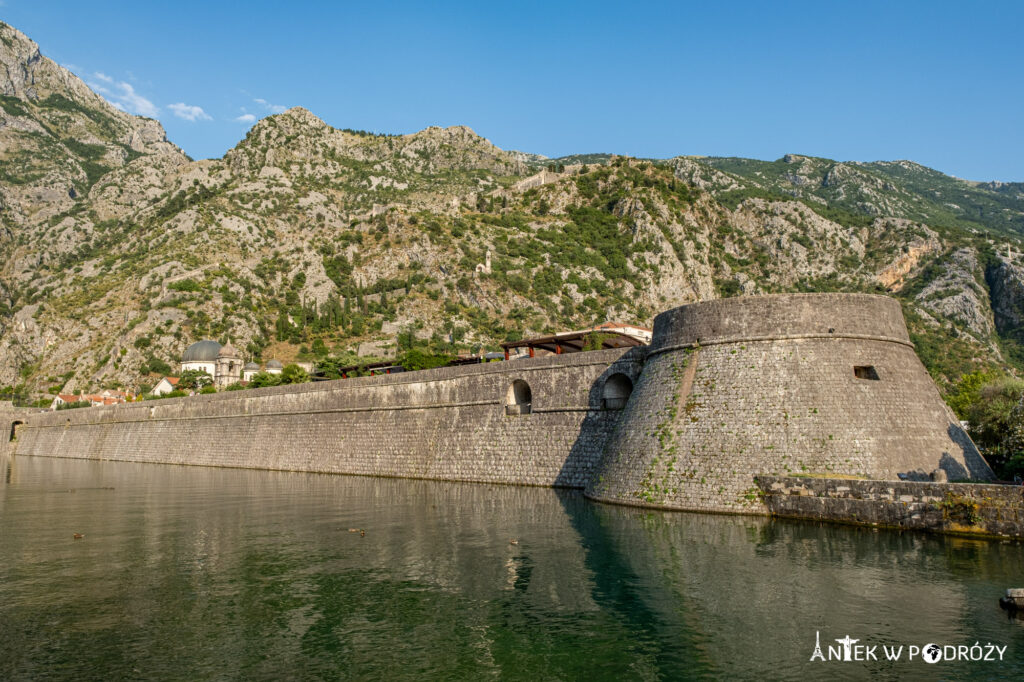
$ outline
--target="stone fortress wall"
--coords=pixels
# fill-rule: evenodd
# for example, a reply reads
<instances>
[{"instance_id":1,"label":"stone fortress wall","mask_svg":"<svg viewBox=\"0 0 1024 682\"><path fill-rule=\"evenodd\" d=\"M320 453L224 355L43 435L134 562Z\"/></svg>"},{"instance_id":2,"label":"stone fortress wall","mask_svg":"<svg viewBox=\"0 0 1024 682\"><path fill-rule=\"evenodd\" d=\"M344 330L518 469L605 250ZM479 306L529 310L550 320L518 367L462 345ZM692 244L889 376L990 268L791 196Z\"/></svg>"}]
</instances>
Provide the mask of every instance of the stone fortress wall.
<instances>
[{"instance_id":1,"label":"stone fortress wall","mask_svg":"<svg viewBox=\"0 0 1024 682\"><path fill-rule=\"evenodd\" d=\"M896 480L901 477L928 481L930 473L941 468L949 479L993 479L993 474L944 402L911 345L898 300L880 296L852 294L798 294L729 299L684 306L659 315L641 377L622 416L622 425L609 442L597 475L586 488L594 500L716 512L764 510L754 475L808 473Z\"/></svg>"},{"instance_id":2,"label":"stone fortress wall","mask_svg":"<svg viewBox=\"0 0 1024 682\"><path fill-rule=\"evenodd\" d=\"M651 347L599 351L96 408L29 415L13 443L17 454L583 488L593 499L641 506L720 512L768 514L755 476L809 473L895 480L899 476L924 479L940 468L952 479L991 479L993 474L951 414L912 349L898 301L876 295L804 294L731 299L684 306L658 315Z\"/></svg>"},{"instance_id":3,"label":"stone fortress wall","mask_svg":"<svg viewBox=\"0 0 1024 682\"><path fill-rule=\"evenodd\" d=\"M637 351L611 350L295 385L33 415L17 434L16 454L165 463L582 488L593 473L605 442L623 410L606 407L602 394L606 379L617 374L635 382L641 367Z\"/></svg>"},{"instance_id":4,"label":"stone fortress wall","mask_svg":"<svg viewBox=\"0 0 1024 682\"><path fill-rule=\"evenodd\" d=\"M25 408L16 408L11 401L0 401L0 438L0 453L13 452L17 434L23 424L27 421L30 415L38 415L39 411Z\"/></svg>"}]
</instances>

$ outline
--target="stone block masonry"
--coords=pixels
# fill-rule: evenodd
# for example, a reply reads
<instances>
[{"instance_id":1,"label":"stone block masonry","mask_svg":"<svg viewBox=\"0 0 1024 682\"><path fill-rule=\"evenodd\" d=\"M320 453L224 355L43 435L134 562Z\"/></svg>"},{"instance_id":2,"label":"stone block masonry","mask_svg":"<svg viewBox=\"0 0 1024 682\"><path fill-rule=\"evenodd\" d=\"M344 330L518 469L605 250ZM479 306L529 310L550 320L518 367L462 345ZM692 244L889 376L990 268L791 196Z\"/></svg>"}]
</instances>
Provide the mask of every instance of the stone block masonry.
<instances>
[{"instance_id":1,"label":"stone block masonry","mask_svg":"<svg viewBox=\"0 0 1024 682\"><path fill-rule=\"evenodd\" d=\"M782 517L866 524L884 527L927 530L934 532L995 536L1024 537L1024 487L1019 486L901 481L877 481L766 476L758 476L757 480L770 514Z\"/></svg>"},{"instance_id":2,"label":"stone block masonry","mask_svg":"<svg viewBox=\"0 0 1024 682\"><path fill-rule=\"evenodd\" d=\"M939 468L951 479L993 479L992 472L944 403L913 350L897 300L858 294L799 294L730 299L683 306L658 315L650 347L589 352L151 402L29 415L18 429L15 454L583 488L591 499L623 504L698 511L770 514L756 476L801 473L894 481L905 478L924 480Z\"/></svg>"},{"instance_id":3,"label":"stone block masonry","mask_svg":"<svg viewBox=\"0 0 1024 682\"><path fill-rule=\"evenodd\" d=\"M0 453L13 452L22 425L32 416L39 416L40 409L18 408L14 407L11 401L0 401Z\"/></svg>"},{"instance_id":4,"label":"stone block masonry","mask_svg":"<svg viewBox=\"0 0 1024 682\"><path fill-rule=\"evenodd\" d=\"M638 378L642 351L611 350L235 392L35 415L18 431L16 454L166 463L583 488L597 464L604 443L622 411L604 408L601 397L604 380L615 373ZM507 403L516 398L511 384L523 381L530 391L529 406L508 410Z\"/></svg>"},{"instance_id":5,"label":"stone block masonry","mask_svg":"<svg viewBox=\"0 0 1024 682\"><path fill-rule=\"evenodd\" d=\"M755 474L832 473L896 481L901 476L926 480L935 469L944 469L950 479L992 479L992 472L950 412L912 348L898 301L880 296L841 294L802 294L730 299L681 307L659 315L642 375L586 493L594 499L625 504L714 512L765 513L754 479Z\"/></svg>"}]
</instances>

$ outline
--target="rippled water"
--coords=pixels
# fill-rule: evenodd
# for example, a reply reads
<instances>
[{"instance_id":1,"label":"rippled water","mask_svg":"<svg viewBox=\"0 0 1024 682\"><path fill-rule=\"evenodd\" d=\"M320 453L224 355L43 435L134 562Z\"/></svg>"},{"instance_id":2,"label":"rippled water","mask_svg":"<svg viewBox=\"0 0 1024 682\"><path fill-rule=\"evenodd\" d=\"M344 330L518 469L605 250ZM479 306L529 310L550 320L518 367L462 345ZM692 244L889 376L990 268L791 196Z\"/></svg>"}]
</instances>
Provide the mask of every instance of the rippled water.
<instances>
[{"instance_id":1,"label":"rippled water","mask_svg":"<svg viewBox=\"0 0 1024 682\"><path fill-rule=\"evenodd\" d=\"M702 677L792 679L829 677L1024 678L1024 621L1011 620L996 605L1005 587L1024 586L1023 545L751 518L655 512L593 504L573 491L21 457L0 459L0 679L267 679L422 678L649 679ZM867 644L997 644L1008 647L1003 662L809 662L818 630L824 647L846 634Z\"/></svg>"}]
</instances>

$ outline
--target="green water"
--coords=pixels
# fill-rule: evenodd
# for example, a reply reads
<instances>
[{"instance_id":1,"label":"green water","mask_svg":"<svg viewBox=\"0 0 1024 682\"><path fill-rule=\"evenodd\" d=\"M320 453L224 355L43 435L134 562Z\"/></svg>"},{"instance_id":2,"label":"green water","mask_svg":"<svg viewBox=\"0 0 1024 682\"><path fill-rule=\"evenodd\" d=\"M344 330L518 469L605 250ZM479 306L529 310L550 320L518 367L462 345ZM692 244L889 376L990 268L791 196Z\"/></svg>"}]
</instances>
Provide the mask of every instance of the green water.
<instances>
[{"instance_id":1,"label":"green water","mask_svg":"<svg viewBox=\"0 0 1024 682\"><path fill-rule=\"evenodd\" d=\"M996 604L1005 587L1024 586L1023 545L750 518L654 512L593 504L574 491L0 456L0 679L479 679L645 679L1024 678L1024 621L1011 620ZM1007 647L1003 662L810 662L817 630L824 646L847 635L870 644L996 644Z\"/></svg>"}]
</instances>

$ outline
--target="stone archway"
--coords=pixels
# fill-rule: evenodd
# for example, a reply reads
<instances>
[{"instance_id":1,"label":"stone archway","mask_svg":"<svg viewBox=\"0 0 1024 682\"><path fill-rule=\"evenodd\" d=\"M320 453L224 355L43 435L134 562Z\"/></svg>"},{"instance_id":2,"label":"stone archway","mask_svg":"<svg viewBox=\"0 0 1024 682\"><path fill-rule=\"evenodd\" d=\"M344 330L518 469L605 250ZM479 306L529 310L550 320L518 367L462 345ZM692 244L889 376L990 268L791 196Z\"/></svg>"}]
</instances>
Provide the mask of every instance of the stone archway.
<instances>
[{"instance_id":1,"label":"stone archway","mask_svg":"<svg viewBox=\"0 0 1024 682\"><path fill-rule=\"evenodd\" d=\"M13 442L16 441L17 437L18 428L24 424L24 421L17 420L12 422L10 430L9 438L9 442Z\"/></svg>"},{"instance_id":2,"label":"stone archway","mask_svg":"<svg viewBox=\"0 0 1024 682\"><path fill-rule=\"evenodd\" d=\"M528 383L517 378L511 385L508 391L506 402L506 414L513 415L532 413L532 391Z\"/></svg>"},{"instance_id":3,"label":"stone archway","mask_svg":"<svg viewBox=\"0 0 1024 682\"><path fill-rule=\"evenodd\" d=\"M620 409L624 408L633 390L633 381L626 375L619 372L608 377L604 384L602 394L602 406L606 409Z\"/></svg>"}]
</instances>

